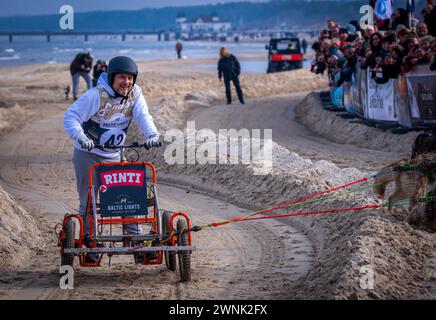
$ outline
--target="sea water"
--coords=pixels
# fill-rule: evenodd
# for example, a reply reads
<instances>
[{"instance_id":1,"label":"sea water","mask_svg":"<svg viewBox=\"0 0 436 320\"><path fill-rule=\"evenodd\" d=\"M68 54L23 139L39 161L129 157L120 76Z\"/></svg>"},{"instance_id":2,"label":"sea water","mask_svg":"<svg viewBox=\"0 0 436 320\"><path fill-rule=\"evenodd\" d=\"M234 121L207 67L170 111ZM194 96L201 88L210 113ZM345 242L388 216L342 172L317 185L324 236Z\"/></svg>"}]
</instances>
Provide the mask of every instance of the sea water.
<instances>
[{"instance_id":1,"label":"sea water","mask_svg":"<svg viewBox=\"0 0 436 320\"><path fill-rule=\"evenodd\" d=\"M14 66L30 64L61 64L70 63L78 52L91 52L94 58L94 62L99 59L107 60L118 55L126 55L137 61L166 60L178 59L175 50L175 41L158 41L154 39L148 39L144 36L127 36L126 41L122 41L120 36L89 36L88 41L84 41L84 36L52 36L49 43L45 36L14 36L12 43L7 36L0 36L0 66ZM247 58L253 59L258 53L266 53L264 43L245 43L223 42L193 41L184 41L182 55L188 59L205 58L219 58L219 50L222 46L226 47L240 59ZM250 73L264 73L266 69L266 61L243 61L242 68L245 64ZM205 66L216 68L216 64L209 65Z\"/></svg>"}]
</instances>

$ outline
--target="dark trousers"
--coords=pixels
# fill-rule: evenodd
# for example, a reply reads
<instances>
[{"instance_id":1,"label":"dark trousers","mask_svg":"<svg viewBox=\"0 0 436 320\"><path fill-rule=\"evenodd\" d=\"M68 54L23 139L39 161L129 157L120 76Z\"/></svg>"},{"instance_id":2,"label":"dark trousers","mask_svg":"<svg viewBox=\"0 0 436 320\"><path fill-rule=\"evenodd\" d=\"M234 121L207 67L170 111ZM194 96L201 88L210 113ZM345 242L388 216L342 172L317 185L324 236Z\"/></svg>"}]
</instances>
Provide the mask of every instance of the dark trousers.
<instances>
[{"instance_id":1,"label":"dark trousers","mask_svg":"<svg viewBox=\"0 0 436 320\"><path fill-rule=\"evenodd\" d=\"M177 51L178 59L181 59L181 51Z\"/></svg>"},{"instance_id":2,"label":"dark trousers","mask_svg":"<svg viewBox=\"0 0 436 320\"><path fill-rule=\"evenodd\" d=\"M224 80L226 92L227 103L231 103L232 101L232 99L230 87L230 83L232 80L235 87L238 98L241 103L244 103L243 93L239 83L239 80L237 76L235 77L224 79Z\"/></svg>"}]
</instances>

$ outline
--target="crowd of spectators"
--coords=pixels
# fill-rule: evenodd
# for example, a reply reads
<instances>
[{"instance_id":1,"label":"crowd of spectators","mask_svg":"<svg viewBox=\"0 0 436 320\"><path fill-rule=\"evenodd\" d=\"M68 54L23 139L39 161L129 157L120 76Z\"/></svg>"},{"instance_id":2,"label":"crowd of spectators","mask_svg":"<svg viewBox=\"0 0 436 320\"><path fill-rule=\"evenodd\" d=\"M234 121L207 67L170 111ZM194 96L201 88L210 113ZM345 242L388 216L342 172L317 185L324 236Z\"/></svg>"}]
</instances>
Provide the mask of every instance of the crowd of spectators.
<instances>
[{"instance_id":1,"label":"crowd of spectators","mask_svg":"<svg viewBox=\"0 0 436 320\"><path fill-rule=\"evenodd\" d=\"M332 19L328 20L326 29L321 30L318 39L314 43L312 47L316 53L316 57L311 66L311 72L322 74L327 71L331 87L338 87L344 82L350 81L352 75L356 67L368 70L371 74L371 78L381 85L388 81L408 72L416 65L428 65L431 71L436 71L436 8L428 4L421 12L422 20L413 19L411 24L407 11L402 8L396 9L391 18L386 20L378 21L373 25L369 25L363 31L357 21L352 21L345 27L341 27Z\"/></svg>"}]
</instances>

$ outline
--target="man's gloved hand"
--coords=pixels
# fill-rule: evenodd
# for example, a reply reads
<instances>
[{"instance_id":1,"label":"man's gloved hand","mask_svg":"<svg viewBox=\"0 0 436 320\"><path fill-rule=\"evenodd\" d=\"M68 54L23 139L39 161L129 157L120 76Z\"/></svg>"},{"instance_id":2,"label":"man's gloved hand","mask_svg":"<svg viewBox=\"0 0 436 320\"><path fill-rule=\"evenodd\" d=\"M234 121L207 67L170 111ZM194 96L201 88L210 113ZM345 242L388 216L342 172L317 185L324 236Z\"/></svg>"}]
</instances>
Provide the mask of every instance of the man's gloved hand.
<instances>
[{"instance_id":1,"label":"man's gloved hand","mask_svg":"<svg viewBox=\"0 0 436 320\"><path fill-rule=\"evenodd\" d=\"M95 146L94 142L90 139L84 134L78 136L77 140L81 146L83 148L89 150L93 149Z\"/></svg>"},{"instance_id":2,"label":"man's gloved hand","mask_svg":"<svg viewBox=\"0 0 436 320\"><path fill-rule=\"evenodd\" d=\"M161 143L158 136L151 136L146 140L145 144L147 148L156 147L161 147Z\"/></svg>"}]
</instances>

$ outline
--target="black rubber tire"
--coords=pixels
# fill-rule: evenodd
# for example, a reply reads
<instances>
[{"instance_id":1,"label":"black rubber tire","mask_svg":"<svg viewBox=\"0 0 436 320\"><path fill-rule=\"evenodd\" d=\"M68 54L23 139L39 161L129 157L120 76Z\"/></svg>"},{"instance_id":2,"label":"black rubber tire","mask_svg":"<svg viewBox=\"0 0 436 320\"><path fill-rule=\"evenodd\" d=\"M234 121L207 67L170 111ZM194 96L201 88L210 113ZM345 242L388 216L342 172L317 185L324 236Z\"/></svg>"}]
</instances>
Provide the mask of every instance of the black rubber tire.
<instances>
[{"instance_id":1,"label":"black rubber tire","mask_svg":"<svg viewBox=\"0 0 436 320\"><path fill-rule=\"evenodd\" d=\"M67 223L64 230L65 235L64 244L64 248L75 248L75 227L76 227L75 223L73 219L69 219ZM75 254L71 253L66 253L61 255L61 266L66 265L73 267Z\"/></svg>"},{"instance_id":2,"label":"black rubber tire","mask_svg":"<svg viewBox=\"0 0 436 320\"><path fill-rule=\"evenodd\" d=\"M164 251L165 264L166 264L167 269L171 271L175 271L176 269L176 253L173 251ZM162 217L162 221L163 233L165 234L169 234L170 230L170 221L171 215L168 211L164 211ZM171 245L171 242L169 242L164 245Z\"/></svg>"},{"instance_id":3,"label":"black rubber tire","mask_svg":"<svg viewBox=\"0 0 436 320\"><path fill-rule=\"evenodd\" d=\"M191 281L191 251L178 251L179 269L181 278L181 282L186 282ZM178 237L178 246L189 246L189 238L187 232ZM179 219L177 222L177 232L180 232L182 230L187 229L187 225L185 219Z\"/></svg>"}]
</instances>

